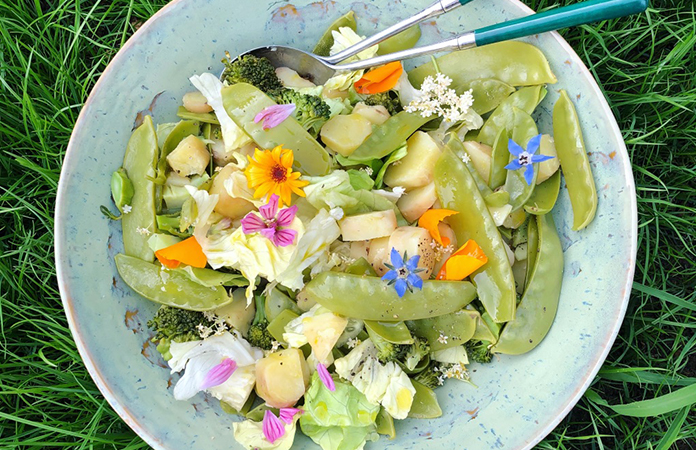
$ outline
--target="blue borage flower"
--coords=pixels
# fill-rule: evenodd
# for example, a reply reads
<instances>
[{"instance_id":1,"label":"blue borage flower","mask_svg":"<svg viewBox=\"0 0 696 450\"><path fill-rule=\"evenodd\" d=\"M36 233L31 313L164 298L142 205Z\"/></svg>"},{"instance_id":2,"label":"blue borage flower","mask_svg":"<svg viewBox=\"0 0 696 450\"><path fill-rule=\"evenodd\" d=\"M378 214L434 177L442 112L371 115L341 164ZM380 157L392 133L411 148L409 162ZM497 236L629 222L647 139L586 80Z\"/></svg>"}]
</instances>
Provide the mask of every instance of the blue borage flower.
<instances>
[{"instance_id":1,"label":"blue borage flower","mask_svg":"<svg viewBox=\"0 0 696 450\"><path fill-rule=\"evenodd\" d=\"M517 170L525 168L524 177L528 185L532 185L534 173L534 168L533 164L545 161L553 158L553 156L539 155L534 154L539 150L541 138L541 133L531 138L528 142L526 150L509 138L508 149L511 154L516 157L505 168L509 170Z\"/></svg>"},{"instance_id":2,"label":"blue borage flower","mask_svg":"<svg viewBox=\"0 0 696 450\"><path fill-rule=\"evenodd\" d=\"M403 258L395 248L392 248L390 258L392 264L384 263L390 270L381 279L385 281L389 281L388 285L394 285L396 291L399 297L403 297L407 289L412 293L414 288L422 289L423 285L423 280L416 274L424 270L417 268L420 257L419 255L414 256L409 259L405 251Z\"/></svg>"}]
</instances>

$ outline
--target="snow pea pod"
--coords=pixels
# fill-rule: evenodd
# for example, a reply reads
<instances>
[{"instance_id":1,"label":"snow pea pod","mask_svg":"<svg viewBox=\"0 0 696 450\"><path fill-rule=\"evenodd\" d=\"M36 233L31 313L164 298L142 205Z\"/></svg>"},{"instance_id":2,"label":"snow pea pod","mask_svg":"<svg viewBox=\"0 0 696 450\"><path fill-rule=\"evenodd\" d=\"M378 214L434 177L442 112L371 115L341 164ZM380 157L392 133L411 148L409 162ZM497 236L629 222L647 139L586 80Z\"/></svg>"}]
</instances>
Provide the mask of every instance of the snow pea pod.
<instances>
[{"instance_id":1,"label":"snow pea pod","mask_svg":"<svg viewBox=\"0 0 696 450\"><path fill-rule=\"evenodd\" d=\"M377 275L373 267L365 258L362 257L355 261L346 268L345 272L356 275L375 276Z\"/></svg>"},{"instance_id":2,"label":"snow pea pod","mask_svg":"<svg viewBox=\"0 0 696 450\"><path fill-rule=\"evenodd\" d=\"M471 176L475 182L479 191L484 198L492 194L493 193L486 182L481 177L475 167L469 154L458 135L454 133L451 133L447 146L449 148L464 162ZM467 159L464 155L469 156Z\"/></svg>"},{"instance_id":3,"label":"snow pea pod","mask_svg":"<svg viewBox=\"0 0 696 450\"><path fill-rule=\"evenodd\" d=\"M111 190L112 198L116 206L121 213L123 213L123 207L131 204L134 192L133 186L124 168L119 168L118 170L112 173L111 182Z\"/></svg>"},{"instance_id":4,"label":"snow pea pod","mask_svg":"<svg viewBox=\"0 0 696 450\"><path fill-rule=\"evenodd\" d=\"M188 110L182 106L180 106L177 111L177 116L182 119L188 120L192 120L204 123L219 125L219 122L217 118L214 113L195 113Z\"/></svg>"},{"instance_id":5,"label":"snow pea pod","mask_svg":"<svg viewBox=\"0 0 696 450\"><path fill-rule=\"evenodd\" d=\"M429 419L436 418L442 416L442 411L437 400L437 396L433 390L418 382L412 379L411 381L416 392L414 396L412 405L408 414L408 418Z\"/></svg>"},{"instance_id":6,"label":"snow pea pod","mask_svg":"<svg viewBox=\"0 0 696 450\"><path fill-rule=\"evenodd\" d=\"M400 298L394 288L377 277L368 277L337 272L322 272L304 286L304 294L309 300L316 302L338 314L359 319L388 322L394 322L432 317L450 313L461 309L476 297L476 291L471 283L459 281L442 281L428 280L424 281L422 290L407 292Z\"/></svg>"},{"instance_id":7,"label":"snow pea pod","mask_svg":"<svg viewBox=\"0 0 696 450\"><path fill-rule=\"evenodd\" d=\"M368 333L373 333L377 335L381 338L389 342L397 344L412 344L414 340L409 329L404 322L390 322L366 321L364 323Z\"/></svg>"},{"instance_id":8,"label":"snow pea pod","mask_svg":"<svg viewBox=\"0 0 696 450\"><path fill-rule=\"evenodd\" d=\"M436 351L461 345L470 340L474 334L476 329L476 318L477 312L464 309L454 313L421 320L409 321L408 325L415 335L426 339L428 342L432 351Z\"/></svg>"},{"instance_id":9,"label":"snow pea pod","mask_svg":"<svg viewBox=\"0 0 696 450\"><path fill-rule=\"evenodd\" d=\"M517 41L507 41L465 50L453 52L437 58L437 65L441 72L452 78L454 85L464 85L476 79L485 78L493 78L514 86L529 86L549 83L553 84L557 81L543 53L537 48L532 45ZM416 87L420 86L425 78L436 74L436 69L432 63L426 63L409 72L409 79Z\"/></svg>"},{"instance_id":10,"label":"snow pea pod","mask_svg":"<svg viewBox=\"0 0 696 450\"><path fill-rule=\"evenodd\" d=\"M527 263L525 280L525 290L531 278L532 271L535 266L539 250L539 246L537 222L533 217L528 221L527 232Z\"/></svg>"},{"instance_id":11,"label":"snow pea pod","mask_svg":"<svg viewBox=\"0 0 696 450\"><path fill-rule=\"evenodd\" d=\"M560 296L563 273L563 251L551 214L540 216L534 216L537 225L538 237L538 254L529 281L519 305L514 319L506 324L497 343L492 349L493 353L516 354L525 353L533 349L541 342L548 332L555 317Z\"/></svg>"},{"instance_id":12,"label":"snow pea pod","mask_svg":"<svg viewBox=\"0 0 696 450\"><path fill-rule=\"evenodd\" d=\"M376 159L380 159L390 154L397 149L416 131L422 126L434 118L432 117L425 118L418 114L410 113L402 111L392 116L388 120L381 125L375 127L372 132L367 138L350 156L350 161L356 163L362 163Z\"/></svg>"},{"instance_id":13,"label":"snow pea pod","mask_svg":"<svg viewBox=\"0 0 696 450\"><path fill-rule=\"evenodd\" d=\"M381 55L389 54L413 48L421 37L421 31L420 26L416 24L393 36L380 43L376 54Z\"/></svg>"},{"instance_id":14,"label":"snow pea pod","mask_svg":"<svg viewBox=\"0 0 696 450\"><path fill-rule=\"evenodd\" d=\"M478 311L472 309L468 309L471 306L467 306L467 312L475 319L475 329L473 334L471 338L473 340L480 340L495 343L498 338L497 333L497 329L498 325L496 323L494 329L492 330L482 316Z\"/></svg>"},{"instance_id":15,"label":"snow pea pod","mask_svg":"<svg viewBox=\"0 0 696 450\"><path fill-rule=\"evenodd\" d=\"M507 174L507 169L504 168L510 162L510 154L508 148L508 144L509 136L506 129L504 128L499 130L492 146L491 161L489 177L489 186L491 189L495 189L503 185L505 182Z\"/></svg>"},{"instance_id":16,"label":"snow pea pod","mask_svg":"<svg viewBox=\"0 0 696 450\"><path fill-rule=\"evenodd\" d=\"M275 127L265 130L262 122L255 123L253 118L265 108L276 105L274 101L260 90L250 84L238 83L221 89L224 108L237 125L245 131L261 148L270 149L280 145L294 151L294 167L304 175L319 176L327 174L331 166L331 159L329 153L291 116Z\"/></svg>"},{"instance_id":17,"label":"snow pea pod","mask_svg":"<svg viewBox=\"0 0 696 450\"><path fill-rule=\"evenodd\" d=\"M151 263L138 258L118 253L115 257L117 269L124 282L136 292L149 300L166 305L196 311L208 311L229 304L233 299L222 286L204 286L193 280L185 273L167 270L160 265Z\"/></svg>"},{"instance_id":18,"label":"snow pea pod","mask_svg":"<svg viewBox=\"0 0 696 450\"><path fill-rule=\"evenodd\" d=\"M296 303L278 289L274 288L270 292L266 297L265 308L265 313L268 320L272 321L285 310L289 310L298 315L302 314L302 311L298 308Z\"/></svg>"},{"instance_id":19,"label":"snow pea pod","mask_svg":"<svg viewBox=\"0 0 696 450\"><path fill-rule=\"evenodd\" d=\"M124 251L126 255L139 258L145 261L154 261L154 253L147 244L149 234L157 231L156 220L155 193L155 184L153 180L156 174L155 169L157 162L158 150L157 137L151 116L146 116L142 124L132 134L128 142L123 162L123 166L133 186L133 196L131 202L131 212L123 215L122 224Z\"/></svg>"},{"instance_id":20,"label":"snow pea pod","mask_svg":"<svg viewBox=\"0 0 696 450\"><path fill-rule=\"evenodd\" d=\"M376 422L376 430L378 434L388 436L388 440L392 440L396 437L396 433L394 424L394 420L390 414L382 407L377 417Z\"/></svg>"},{"instance_id":21,"label":"snow pea pod","mask_svg":"<svg viewBox=\"0 0 696 450\"><path fill-rule=\"evenodd\" d=\"M524 177L524 169L516 170L506 170L505 190L510 194L510 202L513 213L519 210L523 207L534 191L538 174L538 163L535 163L534 172L532 183L528 184ZM513 141L526 148L528 141L534 136L538 134L537 127L532 117L523 110L513 107L512 137Z\"/></svg>"},{"instance_id":22,"label":"snow pea pod","mask_svg":"<svg viewBox=\"0 0 696 450\"><path fill-rule=\"evenodd\" d=\"M461 160L447 147L436 164L434 177L437 195L443 208L461 212L448 218L459 243L472 239L481 247L488 258L488 263L473 273L471 277L484 307L496 322L505 322L514 318L516 298L514 281L503 240L469 171Z\"/></svg>"},{"instance_id":23,"label":"snow pea pod","mask_svg":"<svg viewBox=\"0 0 696 450\"><path fill-rule=\"evenodd\" d=\"M514 118L513 107L518 108L530 114L531 114L545 96L547 91L543 86L534 86L520 89L505 99L491 114L479 131L477 140L482 143L492 146L501 129L511 130L513 125Z\"/></svg>"},{"instance_id":24,"label":"snow pea pod","mask_svg":"<svg viewBox=\"0 0 696 450\"><path fill-rule=\"evenodd\" d=\"M331 47L333 46L334 40L332 31L337 31L342 27L347 27L355 31L357 27L354 11L350 10L349 12L340 17L332 23L319 40L313 50L313 53L320 56L329 56Z\"/></svg>"},{"instance_id":25,"label":"snow pea pod","mask_svg":"<svg viewBox=\"0 0 696 450\"><path fill-rule=\"evenodd\" d=\"M585 147L579 122L575 108L565 90L561 90L559 99L553 108L553 120L554 138L559 160L566 182L573 211L573 230L579 230L585 228L594 218L598 200L594 180Z\"/></svg>"},{"instance_id":26,"label":"snow pea pod","mask_svg":"<svg viewBox=\"0 0 696 450\"><path fill-rule=\"evenodd\" d=\"M515 88L508 84L496 79L488 78L490 79L479 79L471 81L468 85L461 87L458 86L452 87L460 94L469 89L472 89L472 95L474 99L473 108L480 115L485 114L493 110L497 107L510 95L515 92Z\"/></svg>"},{"instance_id":27,"label":"snow pea pod","mask_svg":"<svg viewBox=\"0 0 696 450\"><path fill-rule=\"evenodd\" d=\"M299 314L289 309L285 309L278 314L271 320L267 327L268 331L275 340L284 345L288 344L283 338L283 334L285 331L285 326L291 321L300 316Z\"/></svg>"},{"instance_id":28,"label":"snow pea pod","mask_svg":"<svg viewBox=\"0 0 696 450\"><path fill-rule=\"evenodd\" d=\"M549 213L553 208L556 202L560 189L560 171L556 171L551 177L535 187L532 194L524 206L525 211L530 214L537 215L543 215Z\"/></svg>"}]
</instances>

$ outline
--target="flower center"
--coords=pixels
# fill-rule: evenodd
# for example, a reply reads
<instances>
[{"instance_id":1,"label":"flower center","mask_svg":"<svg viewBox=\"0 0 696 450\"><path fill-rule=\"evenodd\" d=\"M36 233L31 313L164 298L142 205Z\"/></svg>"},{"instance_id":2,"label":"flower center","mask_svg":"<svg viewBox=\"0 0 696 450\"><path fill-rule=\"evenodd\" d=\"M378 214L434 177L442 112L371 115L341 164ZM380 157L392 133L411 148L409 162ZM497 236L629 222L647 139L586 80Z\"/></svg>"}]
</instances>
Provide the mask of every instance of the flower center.
<instances>
[{"instance_id":1,"label":"flower center","mask_svg":"<svg viewBox=\"0 0 696 450\"><path fill-rule=\"evenodd\" d=\"M399 277L404 278L408 275L409 272L407 268L406 267L402 267L397 269L397 273Z\"/></svg>"},{"instance_id":2,"label":"flower center","mask_svg":"<svg viewBox=\"0 0 696 450\"><path fill-rule=\"evenodd\" d=\"M276 183L284 183L287 179L287 168L279 164L277 164L270 168L270 176L272 180Z\"/></svg>"},{"instance_id":3,"label":"flower center","mask_svg":"<svg viewBox=\"0 0 696 450\"><path fill-rule=\"evenodd\" d=\"M524 166L525 165L529 165L531 161L531 155L527 152L526 151L521 153L518 159L519 164Z\"/></svg>"}]
</instances>

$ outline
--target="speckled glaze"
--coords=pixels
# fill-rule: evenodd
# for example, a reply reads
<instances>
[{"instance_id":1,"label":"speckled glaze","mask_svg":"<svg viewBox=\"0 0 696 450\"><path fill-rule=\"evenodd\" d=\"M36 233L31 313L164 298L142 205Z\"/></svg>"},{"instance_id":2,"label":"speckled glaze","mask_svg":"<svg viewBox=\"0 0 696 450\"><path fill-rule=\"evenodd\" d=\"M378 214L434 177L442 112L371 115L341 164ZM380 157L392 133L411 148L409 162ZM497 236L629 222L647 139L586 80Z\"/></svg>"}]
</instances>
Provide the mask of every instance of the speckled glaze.
<instances>
[{"instance_id":1,"label":"speckled glaze","mask_svg":"<svg viewBox=\"0 0 696 450\"><path fill-rule=\"evenodd\" d=\"M261 45L276 43L310 49L329 22L353 7L362 33L367 34L421 9L429 0L312 3L304 0L290 4L273 0L234 3L227 0L175 0L139 29L109 65L82 110L69 145L60 180L56 218L56 257L60 289L70 326L84 362L105 397L125 421L155 449L184 450L242 449L232 438L232 423L237 418L223 413L216 401L201 395L185 402L174 401L170 385L178 378L169 374L150 341L146 323L157 307L130 291L118 277L112 256L121 250L120 223L108 221L99 211L99 205L109 205L109 176L120 166L136 113L150 107L156 122L174 121L176 105L184 92L192 89L187 77L207 70L219 74L224 49L234 54ZM558 79L536 114L542 132L551 132L551 110L561 88L566 89L577 106L600 198L596 219L585 231L571 232L572 214L564 185L554 214L564 248L566 268L557 319L545 341L529 355L505 357L487 366L471 365L473 379L479 389L452 380L436 392L445 415L437 420L408 420L397 423L398 439L367 444L371 449L529 449L550 432L577 402L600 367L617 334L625 312L634 269L636 246L636 205L634 185L627 153L615 120L593 78L570 47L555 32L527 39L544 50ZM529 14L530 10L514 0L479 0L423 26L423 41L432 42L458 32ZM318 448L309 439L298 435L294 449Z\"/></svg>"}]
</instances>

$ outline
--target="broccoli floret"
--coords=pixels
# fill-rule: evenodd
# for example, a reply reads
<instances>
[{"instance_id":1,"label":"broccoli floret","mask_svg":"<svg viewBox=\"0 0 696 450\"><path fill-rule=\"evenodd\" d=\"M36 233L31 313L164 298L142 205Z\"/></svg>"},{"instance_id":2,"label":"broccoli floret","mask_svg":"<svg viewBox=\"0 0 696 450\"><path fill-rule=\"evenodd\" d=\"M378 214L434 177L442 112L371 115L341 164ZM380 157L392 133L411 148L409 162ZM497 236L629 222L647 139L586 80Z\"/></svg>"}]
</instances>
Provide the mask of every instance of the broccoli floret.
<instances>
[{"instance_id":1,"label":"broccoli floret","mask_svg":"<svg viewBox=\"0 0 696 450\"><path fill-rule=\"evenodd\" d=\"M413 379L431 389L434 389L442 385L441 370L441 364L435 361L431 361L427 368L417 374L413 376Z\"/></svg>"},{"instance_id":2,"label":"broccoli floret","mask_svg":"<svg viewBox=\"0 0 696 450\"><path fill-rule=\"evenodd\" d=\"M256 310L254 319L247 334L247 341L253 346L267 350L271 350L274 339L267 329L269 323L265 313L265 296L261 295L257 295L255 298L255 306Z\"/></svg>"},{"instance_id":3,"label":"broccoli floret","mask_svg":"<svg viewBox=\"0 0 696 450\"><path fill-rule=\"evenodd\" d=\"M480 341L470 340L465 344L465 348L468 356L470 360L479 363L490 363L492 358L492 354L489 348L491 343L487 341Z\"/></svg>"},{"instance_id":4,"label":"broccoli floret","mask_svg":"<svg viewBox=\"0 0 696 450\"><path fill-rule=\"evenodd\" d=\"M388 91L382 93L370 95L365 98L364 103L371 106L381 105L385 107L392 116L403 110L400 100L396 96L392 94L392 91Z\"/></svg>"},{"instance_id":5,"label":"broccoli floret","mask_svg":"<svg viewBox=\"0 0 696 450\"><path fill-rule=\"evenodd\" d=\"M275 71L275 68L267 58L259 57L252 55L245 55L240 57L233 61L229 54L226 51L226 59L221 60L225 66L223 73L223 79L230 84L233 84L242 82L251 84L258 88L266 93L276 91L282 88L282 84Z\"/></svg>"},{"instance_id":6,"label":"broccoli floret","mask_svg":"<svg viewBox=\"0 0 696 450\"><path fill-rule=\"evenodd\" d=\"M153 340L165 340L179 342L186 342L201 339L198 329L199 324L210 328L214 325L213 321L208 319L203 313L166 306L162 306L153 318L146 324L156 333Z\"/></svg>"},{"instance_id":7,"label":"broccoli floret","mask_svg":"<svg viewBox=\"0 0 696 450\"><path fill-rule=\"evenodd\" d=\"M381 363L404 361L411 346L402 344L395 344L388 341L375 334L370 334L371 339L378 351L376 356Z\"/></svg>"},{"instance_id":8,"label":"broccoli floret","mask_svg":"<svg viewBox=\"0 0 696 450\"><path fill-rule=\"evenodd\" d=\"M429 355L430 351L430 346L426 339L418 337L414 337L414 343L408 346L403 363L408 370L413 371L417 366L420 361L424 358Z\"/></svg>"},{"instance_id":9,"label":"broccoli floret","mask_svg":"<svg viewBox=\"0 0 696 450\"><path fill-rule=\"evenodd\" d=\"M278 104L288 104L293 103L296 108L292 116L311 134L316 138L321 128L326 122L330 118L331 110L327 103L322 100L319 96L301 93L292 89L284 88L269 94Z\"/></svg>"}]
</instances>

